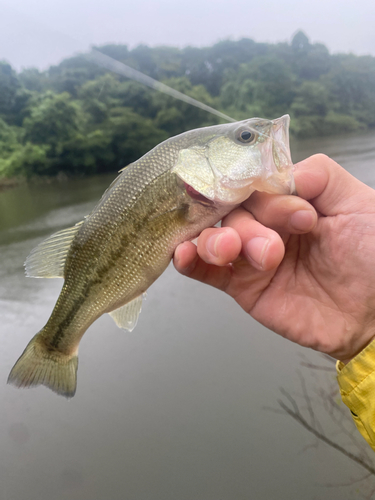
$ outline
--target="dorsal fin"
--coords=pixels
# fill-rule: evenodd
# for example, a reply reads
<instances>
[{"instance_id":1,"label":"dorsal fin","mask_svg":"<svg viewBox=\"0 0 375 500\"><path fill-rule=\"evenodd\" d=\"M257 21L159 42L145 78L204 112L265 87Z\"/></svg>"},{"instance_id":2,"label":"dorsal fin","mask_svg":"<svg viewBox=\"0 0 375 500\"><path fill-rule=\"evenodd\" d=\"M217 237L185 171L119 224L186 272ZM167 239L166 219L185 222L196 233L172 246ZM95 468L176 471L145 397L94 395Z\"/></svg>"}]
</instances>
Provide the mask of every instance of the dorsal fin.
<instances>
[{"instance_id":1,"label":"dorsal fin","mask_svg":"<svg viewBox=\"0 0 375 500\"><path fill-rule=\"evenodd\" d=\"M133 162L129 164L120 169L118 172L121 173L131 166L133 163Z\"/></svg>"},{"instance_id":2,"label":"dorsal fin","mask_svg":"<svg viewBox=\"0 0 375 500\"><path fill-rule=\"evenodd\" d=\"M84 221L81 221L74 226L60 231L52 235L41 243L35 248L31 252L27 258L25 264L26 276L37 278L51 278L64 277L64 269L66 257L72 242L78 232Z\"/></svg>"}]
</instances>

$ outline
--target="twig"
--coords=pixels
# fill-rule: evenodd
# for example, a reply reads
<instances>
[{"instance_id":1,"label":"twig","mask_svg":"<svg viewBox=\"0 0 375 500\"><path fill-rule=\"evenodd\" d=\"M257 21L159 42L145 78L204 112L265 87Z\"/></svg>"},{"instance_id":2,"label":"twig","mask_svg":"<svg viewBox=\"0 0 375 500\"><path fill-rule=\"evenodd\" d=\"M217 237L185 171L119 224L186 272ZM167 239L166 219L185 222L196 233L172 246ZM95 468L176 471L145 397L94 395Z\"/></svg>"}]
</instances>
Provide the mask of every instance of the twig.
<instances>
[{"instance_id":1,"label":"twig","mask_svg":"<svg viewBox=\"0 0 375 500\"><path fill-rule=\"evenodd\" d=\"M335 368L333 367L323 366L317 365L310 363L305 362L301 362L300 365L305 367L317 370L326 371L333 373L335 372Z\"/></svg>"},{"instance_id":2,"label":"twig","mask_svg":"<svg viewBox=\"0 0 375 500\"><path fill-rule=\"evenodd\" d=\"M284 389L281 391L291 404L293 408L291 408L285 404L282 400L278 400L279 406L289 415L298 422L306 429L320 440L324 442L341 453L367 470L370 474L375 476L375 468L369 464L364 460L356 455L350 452L318 430L308 423L300 411L296 402L292 396Z\"/></svg>"},{"instance_id":3,"label":"twig","mask_svg":"<svg viewBox=\"0 0 375 500\"><path fill-rule=\"evenodd\" d=\"M346 483L336 483L338 484L328 483L324 485L327 487L348 487L353 485L353 484L361 482L369 478L369 477L373 474L369 473L364 476L360 478L356 479L352 479L350 482Z\"/></svg>"}]
</instances>

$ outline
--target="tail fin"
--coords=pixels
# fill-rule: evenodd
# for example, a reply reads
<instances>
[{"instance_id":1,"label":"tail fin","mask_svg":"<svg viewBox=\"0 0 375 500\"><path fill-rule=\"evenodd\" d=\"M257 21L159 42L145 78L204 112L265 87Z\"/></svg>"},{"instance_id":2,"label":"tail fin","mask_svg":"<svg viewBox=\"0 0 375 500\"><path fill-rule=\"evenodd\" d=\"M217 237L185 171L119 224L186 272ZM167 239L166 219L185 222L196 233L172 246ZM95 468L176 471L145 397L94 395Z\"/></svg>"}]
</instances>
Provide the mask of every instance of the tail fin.
<instances>
[{"instance_id":1,"label":"tail fin","mask_svg":"<svg viewBox=\"0 0 375 500\"><path fill-rule=\"evenodd\" d=\"M69 356L58 351L48 349L39 332L31 341L30 341L25 350L12 369L8 378L8 383L12 384L18 387L30 387L40 385L44 385L48 387L53 391L68 398L73 397L76 391L76 385L78 362L78 355Z\"/></svg>"}]
</instances>

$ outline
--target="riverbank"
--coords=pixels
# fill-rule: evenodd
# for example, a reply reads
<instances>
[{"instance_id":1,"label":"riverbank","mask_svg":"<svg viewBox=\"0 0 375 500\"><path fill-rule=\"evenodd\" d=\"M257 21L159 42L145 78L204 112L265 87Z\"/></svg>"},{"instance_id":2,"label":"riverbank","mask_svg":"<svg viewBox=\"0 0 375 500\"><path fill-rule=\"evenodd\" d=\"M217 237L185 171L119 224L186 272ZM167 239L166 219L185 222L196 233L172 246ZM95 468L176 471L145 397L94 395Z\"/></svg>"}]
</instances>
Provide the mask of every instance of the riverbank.
<instances>
[{"instance_id":1,"label":"riverbank","mask_svg":"<svg viewBox=\"0 0 375 500\"><path fill-rule=\"evenodd\" d=\"M24 182L25 182L25 180L17 178L0 178L0 192L17 186Z\"/></svg>"},{"instance_id":2,"label":"riverbank","mask_svg":"<svg viewBox=\"0 0 375 500\"><path fill-rule=\"evenodd\" d=\"M30 177L23 176L13 177L12 178L4 177L0 178L0 192L8 189L13 188L25 183L32 184L50 184L54 182L64 182L70 179L79 179L85 177L91 177L99 174L88 175L82 174L72 174L68 175L61 171L56 175L51 176L43 175L34 175ZM117 173L115 171L114 175Z\"/></svg>"}]
</instances>

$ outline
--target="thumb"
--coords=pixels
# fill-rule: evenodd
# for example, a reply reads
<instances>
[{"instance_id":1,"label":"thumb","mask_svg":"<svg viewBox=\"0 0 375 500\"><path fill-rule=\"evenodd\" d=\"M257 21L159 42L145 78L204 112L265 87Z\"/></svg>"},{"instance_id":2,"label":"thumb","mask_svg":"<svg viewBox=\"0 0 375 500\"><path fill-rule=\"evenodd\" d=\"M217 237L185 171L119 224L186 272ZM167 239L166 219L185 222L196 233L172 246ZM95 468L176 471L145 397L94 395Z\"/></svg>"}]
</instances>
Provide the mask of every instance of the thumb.
<instances>
[{"instance_id":1,"label":"thumb","mask_svg":"<svg viewBox=\"0 0 375 500\"><path fill-rule=\"evenodd\" d=\"M345 169L327 156L322 154L317 154L306 159L295 165L295 174L294 172L297 193L300 197L311 202L314 207L322 214L328 216L351 213L355 210L357 212L368 212L368 202L374 203L374 190L367 186L347 172Z\"/></svg>"}]
</instances>

